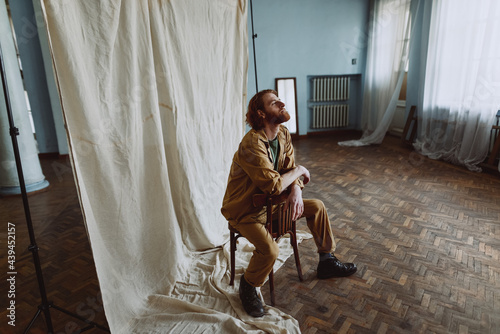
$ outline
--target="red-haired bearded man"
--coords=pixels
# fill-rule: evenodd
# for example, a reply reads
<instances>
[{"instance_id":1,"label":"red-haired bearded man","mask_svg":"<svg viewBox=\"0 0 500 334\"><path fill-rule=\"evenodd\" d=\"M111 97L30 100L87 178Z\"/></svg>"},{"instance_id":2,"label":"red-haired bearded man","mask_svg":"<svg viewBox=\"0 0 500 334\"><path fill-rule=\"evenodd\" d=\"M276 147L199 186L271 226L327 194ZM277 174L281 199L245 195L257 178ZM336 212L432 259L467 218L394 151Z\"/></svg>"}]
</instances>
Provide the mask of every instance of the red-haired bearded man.
<instances>
[{"instance_id":1,"label":"red-haired bearded man","mask_svg":"<svg viewBox=\"0 0 500 334\"><path fill-rule=\"evenodd\" d=\"M278 246L265 227L266 216L264 208L253 208L252 195L264 193L271 195L279 194L288 189L290 193L286 205L292 207L292 219L306 217L307 224L312 234L318 250L320 260L317 269L317 277L321 279L353 275L357 269L355 264L340 262L333 254L335 243L326 209L322 201L316 200L302 199L302 188L310 181L310 172L302 165L295 165L293 148L290 133L281 123L288 121L290 116L274 90L265 90L258 93L250 100L246 117L247 122L252 128L243 138L233 158L221 212L233 228L255 246L255 250L247 268L240 281L239 294L245 311L253 317L262 317L265 313L262 302L258 296L255 288L262 286L272 269L279 252Z\"/></svg>"}]
</instances>

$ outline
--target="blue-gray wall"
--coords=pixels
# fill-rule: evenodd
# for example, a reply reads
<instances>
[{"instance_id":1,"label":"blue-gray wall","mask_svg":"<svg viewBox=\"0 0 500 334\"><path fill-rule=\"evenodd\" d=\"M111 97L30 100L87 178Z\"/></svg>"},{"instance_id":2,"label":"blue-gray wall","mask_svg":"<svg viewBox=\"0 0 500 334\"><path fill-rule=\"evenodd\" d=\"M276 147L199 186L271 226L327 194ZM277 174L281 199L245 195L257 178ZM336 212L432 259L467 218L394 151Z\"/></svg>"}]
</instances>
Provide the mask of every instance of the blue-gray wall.
<instances>
[{"instance_id":1,"label":"blue-gray wall","mask_svg":"<svg viewBox=\"0 0 500 334\"><path fill-rule=\"evenodd\" d=\"M351 84L351 109L350 126L360 130L362 99L362 81L364 77L370 8L370 0L252 0L254 31L259 36L255 40L259 90L267 88L275 88L275 77L296 77L297 89L299 134L304 135L315 130L310 128L311 116L308 100L310 96L309 76L322 75L355 75L359 76ZM31 96L38 142L41 152L55 152L59 145L59 153L66 154L67 148L61 113L49 57L40 54L40 36L42 53L47 47L46 35L39 36L36 31L45 31L38 7L34 10L30 0L17 0L12 8L22 58L25 65L25 84ZM430 10L429 1L422 1L417 19L415 30L412 37L419 40L411 53L408 77L407 108L418 104L420 83L424 80L419 73L419 68L423 65L421 59L425 59ZM256 93L250 7L248 17L249 44L248 99ZM50 78L43 80L44 74L49 74ZM356 58L356 65L352 64L352 58ZM51 93L51 102L46 98Z\"/></svg>"},{"instance_id":2,"label":"blue-gray wall","mask_svg":"<svg viewBox=\"0 0 500 334\"><path fill-rule=\"evenodd\" d=\"M258 36L255 40L258 86L259 90L275 87L275 77L296 77L297 87L299 135L304 135L315 130L310 129L310 112L307 101L310 97L308 76L317 75L333 75L358 74L360 79L351 83L351 87L357 90L351 97L354 101L354 108L351 108L351 115L359 123L361 108L361 78L363 78L366 59L367 33L370 4L369 0L253 0L253 11L254 31ZM249 59L248 82L248 99L256 93L252 41L251 15L249 9ZM352 58L356 58L356 65L352 64Z\"/></svg>"}]
</instances>

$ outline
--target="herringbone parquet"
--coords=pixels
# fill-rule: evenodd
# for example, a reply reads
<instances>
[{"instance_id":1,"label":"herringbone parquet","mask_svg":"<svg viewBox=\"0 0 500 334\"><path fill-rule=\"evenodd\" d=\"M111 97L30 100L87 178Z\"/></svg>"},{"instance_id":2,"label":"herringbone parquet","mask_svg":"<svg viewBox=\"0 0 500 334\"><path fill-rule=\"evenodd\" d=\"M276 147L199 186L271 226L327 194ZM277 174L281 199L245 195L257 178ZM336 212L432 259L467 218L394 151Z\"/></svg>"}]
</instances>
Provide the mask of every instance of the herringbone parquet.
<instances>
[{"instance_id":1,"label":"herringbone parquet","mask_svg":"<svg viewBox=\"0 0 500 334\"><path fill-rule=\"evenodd\" d=\"M41 160L43 171L50 185L47 189L37 193L29 194L28 199L48 298L53 304L79 316L107 327L93 259L81 213L69 159L65 158L49 158ZM21 196L0 198L0 213L3 228L0 232L1 247L0 254L2 273L0 271L2 308L0 310L0 333L23 333L34 316L41 302L33 261L32 252L27 249L30 243L26 222ZM7 278L7 222L15 224L15 235L16 239L15 250L16 255L15 268L15 298L8 298L15 301L15 327L9 326L6 307L8 287L5 283ZM56 334L77 333L85 327L84 323L55 309L50 309L54 329ZM47 333L44 317L41 313L36 319L30 333ZM85 333L106 333L95 328Z\"/></svg>"},{"instance_id":2,"label":"herringbone parquet","mask_svg":"<svg viewBox=\"0 0 500 334\"><path fill-rule=\"evenodd\" d=\"M291 314L300 322L303 333L500 333L500 180L498 176L472 172L443 162L426 159L400 146L395 138L387 137L381 146L341 148L333 138L317 138L299 141L295 144L298 163L308 167L313 181L304 189L304 197L321 198L328 209L337 243L337 254L343 261L356 262L359 271L351 278L316 280L315 273L317 258L313 240L304 241L299 248L306 278L303 284L297 280L293 259L288 259L283 269L275 275L277 297L277 307ZM268 288L263 288L263 294L268 301ZM306 229L305 222L299 222L299 228Z\"/></svg>"},{"instance_id":3,"label":"herringbone parquet","mask_svg":"<svg viewBox=\"0 0 500 334\"><path fill-rule=\"evenodd\" d=\"M317 254L312 240L301 242L299 249L305 280L299 283L293 257L275 274L276 306L298 319L303 333L500 333L500 178L498 174L474 173L449 164L422 158L401 146L395 138L388 136L380 146L346 148L336 145L339 140L357 138L349 134L346 138L330 137L316 137L295 141L297 161L310 169L312 181L304 190L304 197L323 199L328 209L337 243L336 255L342 260L356 262L359 271L350 278L316 280ZM106 323L93 261L68 160L62 159L42 159L43 172L52 184L47 191L28 196L30 203L49 299L59 306L102 324ZM16 330L6 325L6 307L0 310L0 333L20 333L30 321L40 302L25 223L21 198L0 198L0 211L3 222L16 222L16 270ZM69 333L82 329L82 324L53 309L52 314L56 333ZM0 253L2 265L0 274L2 302L6 295L6 254L4 248ZM45 329L43 318L39 317L30 333L43 333ZM0 233L3 248L7 237L5 227ZM269 302L269 290L267 285L261 290ZM305 222L299 220L299 228L306 229ZM104 333L99 330L91 330L87 333Z\"/></svg>"}]
</instances>

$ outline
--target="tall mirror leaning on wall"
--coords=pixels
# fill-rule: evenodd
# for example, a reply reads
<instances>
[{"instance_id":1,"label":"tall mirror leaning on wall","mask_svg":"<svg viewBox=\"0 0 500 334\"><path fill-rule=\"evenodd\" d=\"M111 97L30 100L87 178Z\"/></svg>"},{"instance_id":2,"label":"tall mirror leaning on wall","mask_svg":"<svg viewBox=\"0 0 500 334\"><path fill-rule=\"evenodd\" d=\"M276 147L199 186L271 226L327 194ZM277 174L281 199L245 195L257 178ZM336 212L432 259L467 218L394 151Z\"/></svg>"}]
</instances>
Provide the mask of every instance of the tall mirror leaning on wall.
<instances>
[{"instance_id":1,"label":"tall mirror leaning on wall","mask_svg":"<svg viewBox=\"0 0 500 334\"><path fill-rule=\"evenodd\" d=\"M290 120L282 124L288 128L288 129L292 137L298 137L298 123L297 108L296 85L296 77L288 77L286 78L275 78L275 84L276 90L281 101L283 101L287 110L290 115Z\"/></svg>"}]
</instances>

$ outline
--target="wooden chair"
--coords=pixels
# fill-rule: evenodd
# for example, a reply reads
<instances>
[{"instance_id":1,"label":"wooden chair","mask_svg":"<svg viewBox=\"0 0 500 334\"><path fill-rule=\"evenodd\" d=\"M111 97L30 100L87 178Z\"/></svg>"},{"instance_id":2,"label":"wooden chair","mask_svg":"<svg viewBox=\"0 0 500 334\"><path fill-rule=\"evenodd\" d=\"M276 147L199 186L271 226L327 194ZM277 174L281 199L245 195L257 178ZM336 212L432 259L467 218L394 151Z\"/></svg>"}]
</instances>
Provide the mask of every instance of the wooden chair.
<instances>
[{"instance_id":1,"label":"wooden chair","mask_svg":"<svg viewBox=\"0 0 500 334\"><path fill-rule=\"evenodd\" d=\"M285 202L289 194L285 192L281 194L273 196L269 196L265 194L257 194L253 196L253 203L254 207L266 207L267 216L266 227L273 238L277 242L283 235L288 234L290 235L290 242L293 248L296 265L300 281L303 281L301 266L298 251L296 233L296 223L291 216L291 207L284 211ZM230 235L230 253L231 269L230 276L230 285L234 285L235 267L235 256L237 239L242 236L240 233L229 225ZM274 283L273 269L269 275L269 280L271 300L271 305L275 306ZM273 205L278 205L277 212L277 219L273 221Z\"/></svg>"},{"instance_id":2,"label":"wooden chair","mask_svg":"<svg viewBox=\"0 0 500 334\"><path fill-rule=\"evenodd\" d=\"M497 157L500 152L500 134L498 134L498 131L500 131L500 126L496 125L492 125L492 130L496 130L497 132L496 141L495 139L494 145L491 152L487 163L492 166L496 165L495 162L496 157Z\"/></svg>"},{"instance_id":3,"label":"wooden chair","mask_svg":"<svg viewBox=\"0 0 500 334\"><path fill-rule=\"evenodd\" d=\"M407 145L412 146L415 140L417 133L418 122L418 118L415 105L413 105L410 109L404 129L402 135L401 140L403 144ZM409 137L408 138L408 133L411 128L411 132Z\"/></svg>"}]
</instances>

